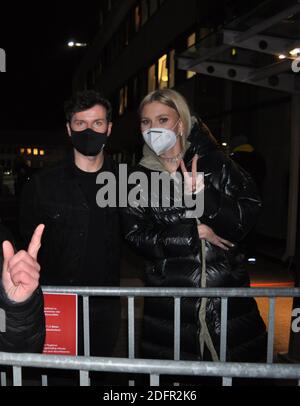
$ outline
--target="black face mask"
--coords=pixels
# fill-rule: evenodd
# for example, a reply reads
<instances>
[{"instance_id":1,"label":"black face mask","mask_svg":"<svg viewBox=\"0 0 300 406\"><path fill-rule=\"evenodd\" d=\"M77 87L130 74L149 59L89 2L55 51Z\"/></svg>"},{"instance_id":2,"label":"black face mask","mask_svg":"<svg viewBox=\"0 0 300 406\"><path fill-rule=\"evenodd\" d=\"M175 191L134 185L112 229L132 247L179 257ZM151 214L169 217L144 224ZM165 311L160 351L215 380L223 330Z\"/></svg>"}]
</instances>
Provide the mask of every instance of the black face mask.
<instances>
[{"instance_id":1,"label":"black face mask","mask_svg":"<svg viewBox=\"0 0 300 406\"><path fill-rule=\"evenodd\" d=\"M77 151L86 156L95 156L99 154L103 149L108 139L107 133L103 133L97 132L89 128L82 131L75 131L71 130L71 140L74 147Z\"/></svg>"}]
</instances>

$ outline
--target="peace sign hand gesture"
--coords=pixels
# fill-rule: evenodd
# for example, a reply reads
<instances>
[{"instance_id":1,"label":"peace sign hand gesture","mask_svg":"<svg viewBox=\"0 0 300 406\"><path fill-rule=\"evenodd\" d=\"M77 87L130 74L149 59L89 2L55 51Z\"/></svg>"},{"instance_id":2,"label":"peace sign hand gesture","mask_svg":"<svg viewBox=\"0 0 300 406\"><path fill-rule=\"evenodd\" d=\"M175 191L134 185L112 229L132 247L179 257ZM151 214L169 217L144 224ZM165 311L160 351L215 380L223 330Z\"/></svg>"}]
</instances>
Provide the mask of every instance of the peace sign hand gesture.
<instances>
[{"instance_id":1,"label":"peace sign hand gesture","mask_svg":"<svg viewBox=\"0 0 300 406\"><path fill-rule=\"evenodd\" d=\"M204 177L202 173L197 173L197 162L200 156L196 155L195 155L192 161L192 174L190 174L187 170L183 160L181 160L180 165L182 172L184 176L184 188L185 194L196 194L200 192L204 189Z\"/></svg>"}]
</instances>

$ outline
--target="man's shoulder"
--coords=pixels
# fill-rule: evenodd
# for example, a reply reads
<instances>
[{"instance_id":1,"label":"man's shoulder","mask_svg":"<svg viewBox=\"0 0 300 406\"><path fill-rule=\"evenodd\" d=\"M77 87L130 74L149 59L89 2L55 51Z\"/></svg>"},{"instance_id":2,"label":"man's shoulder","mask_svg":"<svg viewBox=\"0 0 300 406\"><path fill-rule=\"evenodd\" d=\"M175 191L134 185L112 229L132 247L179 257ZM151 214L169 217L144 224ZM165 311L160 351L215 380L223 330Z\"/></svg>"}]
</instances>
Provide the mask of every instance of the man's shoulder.
<instances>
[{"instance_id":1,"label":"man's shoulder","mask_svg":"<svg viewBox=\"0 0 300 406\"><path fill-rule=\"evenodd\" d=\"M55 165L45 168L35 173L33 177L34 179L42 181L49 180L53 180L57 181L60 177L64 175L69 171L71 167L71 163L69 161L65 160L55 164Z\"/></svg>"}]
</instances>

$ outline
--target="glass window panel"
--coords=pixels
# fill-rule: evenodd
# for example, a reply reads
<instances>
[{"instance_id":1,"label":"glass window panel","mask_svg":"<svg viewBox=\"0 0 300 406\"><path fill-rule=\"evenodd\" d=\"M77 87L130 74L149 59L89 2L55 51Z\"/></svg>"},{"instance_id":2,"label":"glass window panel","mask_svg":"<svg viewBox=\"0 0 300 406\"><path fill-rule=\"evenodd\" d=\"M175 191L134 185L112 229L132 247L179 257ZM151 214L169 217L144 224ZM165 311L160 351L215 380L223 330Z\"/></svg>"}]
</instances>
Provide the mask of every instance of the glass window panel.
<instances>
[{"instance_id":1,"label":"glass window panel","mask_svg":"<svg viewBox=\"0 0 300 406\"><path fill-rule=\"evenodd\" d=\"M154 91L156 88L156 66L155 64L151 66L148 71L148 92Z\"/></svg>"},{"instance_id":2,"label":"glass window panel","mask_svg":"<svg viewBox=\"0 0 300 406\"><path fill-rule=\"evenodd\" d=\"M175 85L175 51L174 49L170 51L169 56L169 87L174 87Z\"/></svg>"},{"instance_id":3,"label":"glass window panel","mask_svg":"<svg viewBox=\"0 0 300 406\"><path fill-rule=\"evenodd\" d=\"M159 89L162 89L168 87L169 78L167 64L167 55L165 54L159 59L158 66L158 75Z\"/></svg>"}]
</instances>

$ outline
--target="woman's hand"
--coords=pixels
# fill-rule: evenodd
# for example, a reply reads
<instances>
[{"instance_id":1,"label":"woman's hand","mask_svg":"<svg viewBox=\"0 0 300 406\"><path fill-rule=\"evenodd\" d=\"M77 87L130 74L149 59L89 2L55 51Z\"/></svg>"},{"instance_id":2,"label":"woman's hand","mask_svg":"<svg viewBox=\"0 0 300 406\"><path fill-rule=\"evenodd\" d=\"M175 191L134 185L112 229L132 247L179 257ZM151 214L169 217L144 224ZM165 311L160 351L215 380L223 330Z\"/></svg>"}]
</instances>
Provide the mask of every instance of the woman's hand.
<instances>
[{"instance_id":1,"label":"woman's hand","mask_svg":"<svg viewBox=\"0 0 300 406\"><path fill-rule=\"evenodd\" d=\"M226 240L220 237L216 234L214 232L211 228L206 225L202 224L201 224L197 226L200 239L204 239L208 241L214 245L219 247L227 251L231 248L235 246L232 242Z\"/></svg>"},{"instance_id":2,"label":"woman's hand","mask_svg":"<svg viewBox=\"0 0 300 406\"><path fill-rule=\"evenodd\" d=\"M203 190L204 188L204 177L202 173L198 173L197 170L197 162L199 158L199 155L195 155L192 161L192 173L190 174L187 170L183 160L181 160L180 164L182 172L184 176L184 192L189 195L192 194L196 194Z\"/></svg>"}]
</instances>

